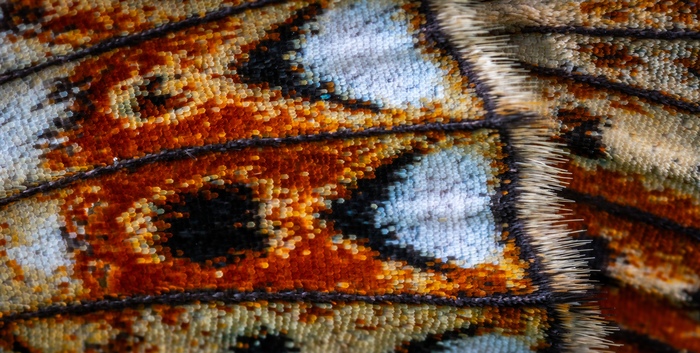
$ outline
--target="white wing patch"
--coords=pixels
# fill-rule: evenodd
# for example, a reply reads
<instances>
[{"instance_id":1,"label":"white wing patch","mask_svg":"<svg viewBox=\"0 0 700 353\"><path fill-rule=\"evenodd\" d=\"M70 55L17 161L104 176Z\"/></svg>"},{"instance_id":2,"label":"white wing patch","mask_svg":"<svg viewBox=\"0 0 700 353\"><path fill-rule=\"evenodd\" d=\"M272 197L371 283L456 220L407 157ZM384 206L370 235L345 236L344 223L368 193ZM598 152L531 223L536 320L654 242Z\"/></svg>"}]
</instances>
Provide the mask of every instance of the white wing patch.
<instances>
[{"instance_id":1,"label":"white wing patch","mask_svg":"<svg viewBox=\"0 0 700 353\"><path fill-rule=\"evenodd\" d=\"M400 246L411 246L425 256L456 261L459 266L470 268L483 263L497 263L503 252L503 246L497 242L501 234L496 231L494 218L491 208L491 199L493 191L489 191L487 182L491 173L488 161L468 146L459 146L422 156L418 163L407 166L401 174L402 180L388 187L390 198L379 206L375 215L375 227L393 231L398 239L389 239L385 243Z\"/></svg>"},{"instance_id":2,"label":"white wing patch","mask_svg":"<svg viewBox=\"0 0 700 353\"><path fill-rule=\"evenodd\" d=\"M408 105L420 106L422 100L436 100L444 98L446 89L444 79L449 73L422 57L420 51L414 47L416 39L412 36L403 10L392 1L362 1L358 2L347 2L320 15L317 23L309 25L319 29L317 35L307 35L301 54L304 66L310 68L317 81L333 81L336 88L335 94L345 98L371 102L382 108L402 108Z\"/></svg>"}]
</instances>

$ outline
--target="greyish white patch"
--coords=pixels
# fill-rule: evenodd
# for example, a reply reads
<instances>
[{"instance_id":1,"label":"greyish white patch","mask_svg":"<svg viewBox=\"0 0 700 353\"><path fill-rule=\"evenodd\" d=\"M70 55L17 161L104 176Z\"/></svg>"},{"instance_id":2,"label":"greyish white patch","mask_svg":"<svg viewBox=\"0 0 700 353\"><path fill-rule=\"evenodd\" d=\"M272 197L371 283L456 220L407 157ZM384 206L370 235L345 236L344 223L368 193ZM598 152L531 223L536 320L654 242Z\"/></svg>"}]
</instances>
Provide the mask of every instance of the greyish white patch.
<instances>
[{"instance_id":1,"label":"greyish white patch","mask_svg":"<svg viewBox=\"0 0 700 353\"><path fill-rule=\"evenodd\" d=\"M301 53L301 63L313 71L314 81L333 81L336 88L335 94L345 98L371 102L382 108L402 108L408 105L419 106L423 100L436 100L444 98L446 89L444 78L449 73L422 57L421 53L414 46L416 40L411 34L405 12L392 1L360 1L358 2L346 2L320 15L313 26L318 29L318 34L307 35Z\"/></svg>"},{"instance_id":2,"label":"greyish white patch","mask_svg":"<svg viewBox=\"0 0 700 353\"><path fill-rule=\"evenodd\" d=\"M41 156L46 152L39 146L49 143L59 143L55 138L52 142L39 136L50 128L54 119L65 116L67 108L73 103L73 99L67 99L61 102L51 102L47 97L52 91L46 82L52 82L75 65L71 64L64 67L45 70L37 74L6 84L0 88L0 186L0 197L6 197L30 184L48 180L54 174L60 174L60 172L52 172L43 168Z\"/></svg>"},{"instance_id":3,"label":"greyish white patch","mask_svg":"<svg viewBox=\"0 0 700 353\"><path fill-rule=\"evenodd\" d=\"M393 231L398 239L386 240L387 244L402 246L411 246L425 256L454 261L460 266L470 268L482 263L491 263L496 264L503 255L503 245L498 242L500 235L496 230L494 217L491 207L491 198L494 191L489 191L488 184L490 163L470 146L459 146L422 156L419 162L405 167L399 174L402 180L388 186L388 199L379 206L374 217L375 227Z\"/></svg>"}]
</instances>

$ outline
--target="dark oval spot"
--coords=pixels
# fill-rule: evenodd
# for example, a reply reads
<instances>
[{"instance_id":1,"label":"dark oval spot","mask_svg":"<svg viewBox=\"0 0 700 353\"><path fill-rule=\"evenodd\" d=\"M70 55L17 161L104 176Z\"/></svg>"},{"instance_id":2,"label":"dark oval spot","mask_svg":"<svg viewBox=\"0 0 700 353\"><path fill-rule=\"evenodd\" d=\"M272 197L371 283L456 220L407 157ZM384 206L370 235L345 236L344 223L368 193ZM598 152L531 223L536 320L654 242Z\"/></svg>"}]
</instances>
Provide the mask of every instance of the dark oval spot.
<instances>
[{"instance_id":1,"label":"dark oval spot","mask_svg":"<svg viewBox=\"0 0 700 353\"><path fill-rule=\"evenodd\" d=\"M208 260L223 257L241 257L246 250L261 251L267 246L267 237L259 231L259 203L253 200L252 190L241 183L218 188L201 190L195 194L180 194L180 202L165 204L166 213L158 218L171 226L163 232L166 239L163 245L169 248L173 256L188 258L195 262L204 263Z\"/></svg>"},{"instance_id":2,"label":"dark oval spot","mask_svg":"<svg viewBox=\"0 0 700 353\"><path fill-rule=\"evenodd\" d=\"M269 333L265 327L262 327L260 334L249 336L238 336L235 345L228 348L227 352L246 353L263 353L272 352L287 353L300 352L300 349L294 345L294 341L282 333L276 334Z\"/></svg>"}]
</instances>

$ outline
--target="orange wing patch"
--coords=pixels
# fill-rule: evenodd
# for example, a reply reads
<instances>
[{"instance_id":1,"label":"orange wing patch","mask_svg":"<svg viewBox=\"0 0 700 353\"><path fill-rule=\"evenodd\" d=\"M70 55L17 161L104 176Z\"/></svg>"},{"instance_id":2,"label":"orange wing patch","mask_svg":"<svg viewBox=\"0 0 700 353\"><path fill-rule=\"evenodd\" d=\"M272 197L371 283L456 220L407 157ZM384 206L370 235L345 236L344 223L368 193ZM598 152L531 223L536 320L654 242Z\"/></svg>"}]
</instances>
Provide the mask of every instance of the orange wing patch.
<instances>
[{"instance_id":1,"label":"orange wing patch","mask_svg":"<svg viewBox=\"0 0 700 353\"><path fill-rule=\"evenodd\" d=\"M395 248L395 258L369 246L372 240L344 233L330 214L334 212L332 205L352 201L355 186L361 179L374 179L376 170L391 163L404 153L430 154L453 145L473 144L497 159L501 152L491 151L483 145L487 141L494 143L495 134L478 133L473 136L469 134L416 136L411 134L274 148L248 149L162 164L156 163L131 172L122 172L94 181L86 181L68 191L63 206L64 218L72 220L65 230L86 244L87 250L76 250L76 274L86 288L90 298L205 288L276 291L300 289L325 292L337 292L371 295L408 293L447 296L484 296L499 293L524 294L535 290L527 274L527 263L520 258L520 251L506 229L495 241L501 243L501 254L486 263L464 269L451 260L434 259L411 265L406 254L402 259L400 245ZM217 219L217 209L204 206L205 202L232 208ZM495 158L488 167L498 174L505 170L505 166ZM489 182L492 191L501 183L495 175ZM206 232L198 233L196 227L206 227ZM187 203L197 203L196 207L188 208ZM197 247L213 247L198 251Z\"/></svg>"},{"instance_id":2,"label":"orange wing patch","mask_svg":"<svg viewBox=\"0 0 700 353\"><path fill-rule=\"evenodd\" d=\"M240 138L261 137L278 137L329 132L345 129L360 130L369 128L432 122L447 122L465 119L481 119L483 103L459 74L459 68L455 60L434 48L423 38L417 51L422 58L444 71L443 84L449 92L437 99L423 101L421 106L381 107L344 96L333 81L309 82L315 93L306 94L303 75L313 75L309 68L304 69L303 62L325 59L308 54L302 61L298 42L315 35L314 29L303 25L321 14L331 5L294 2L236 16L111 52L82 61L55 94L65 91L76 96L69 119L62 120L58 137L65 140L61 145L45 154L48 166L52 170L78 170L96 165L112 164L113 160L137 157L167 149L222 143ZM409 17L408 26L420 25L424 19L409 5L399 12ZM277 60L268 68L262 63L252 63L254 56L273 51L268 60ZM257 25L255 31L244 24L254 15ZM76 85L78 93L70 92Z\"/></svg>"}]
</instances>

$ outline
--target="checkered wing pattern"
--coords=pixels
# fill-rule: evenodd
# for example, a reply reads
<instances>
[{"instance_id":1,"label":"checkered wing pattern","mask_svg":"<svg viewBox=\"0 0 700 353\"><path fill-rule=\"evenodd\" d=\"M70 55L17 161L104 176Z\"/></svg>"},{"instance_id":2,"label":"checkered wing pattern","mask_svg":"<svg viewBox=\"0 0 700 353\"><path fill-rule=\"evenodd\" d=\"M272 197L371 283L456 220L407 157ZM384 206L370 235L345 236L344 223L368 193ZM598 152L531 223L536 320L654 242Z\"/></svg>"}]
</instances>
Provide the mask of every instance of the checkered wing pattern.
<instances>
[{"instance_id":1,"label":"checkered wing pattern","mask_svg":"<svg viewBox=\"0 0 700 353\"><path fill-rule=\"evenodd\" d=\"M600 312L621 329L612 335L617 352L700 350L697 315L687 313L698 301L700 270L697 242L700 238L700 143L697 6L683 1L586 1L236 0L224 1L10 0L0 6L0 351L59 352L139 351L144 352L527 352L598 351L609 348ZM590 270L605 285L594 291Z\"/></svg>"}]
</instances>

